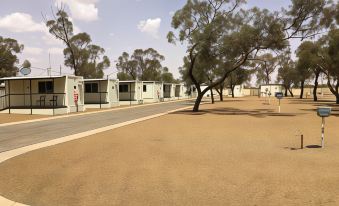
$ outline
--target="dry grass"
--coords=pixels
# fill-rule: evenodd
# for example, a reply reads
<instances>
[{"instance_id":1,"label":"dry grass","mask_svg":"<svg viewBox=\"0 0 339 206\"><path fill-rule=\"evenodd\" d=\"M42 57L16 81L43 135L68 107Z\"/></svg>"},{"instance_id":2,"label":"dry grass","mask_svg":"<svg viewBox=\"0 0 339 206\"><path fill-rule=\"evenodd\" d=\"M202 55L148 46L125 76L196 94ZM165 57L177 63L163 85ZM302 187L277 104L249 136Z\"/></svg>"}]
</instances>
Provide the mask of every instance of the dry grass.
<instances>
[{"instance_id":1,"label":"dry grass","mask_svg":"<svg viewBox=\"0 0 339 206\"><path fill-rule=\"evenodd\" d=\"M339 205L339 142L338 125L339 107L334 106L334 115L326 120L326 149L307 148L303 150L299 150L300 133L304 134L306 146L320 144L320 119L316 115L314 109L318 106L310 101L290 100L282 100L282 114L277 113L276 100L270 105L266 105L262 98L233 99L228 99L223 103L202 106L202 112L192 113L188 111L179 112L136 124L26 154L0 164L0 194L8 198L31 205L242 205Z\"/></svg>"}]
</instances>

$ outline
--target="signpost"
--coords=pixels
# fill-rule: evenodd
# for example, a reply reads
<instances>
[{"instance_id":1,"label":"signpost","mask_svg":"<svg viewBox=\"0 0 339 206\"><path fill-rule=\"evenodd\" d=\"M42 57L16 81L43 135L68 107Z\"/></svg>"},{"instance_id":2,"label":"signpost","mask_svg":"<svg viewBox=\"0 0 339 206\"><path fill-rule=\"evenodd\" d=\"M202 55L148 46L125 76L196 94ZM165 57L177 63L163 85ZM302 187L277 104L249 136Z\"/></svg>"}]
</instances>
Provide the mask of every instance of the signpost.
<instances>
[{"instance_id":1,"label":"signpost","mask_svg":"<svg viewBox=\"0 0 339 206\"><path fill-rule=\"evenodd\" d=\"M281 111L281 99L283 99L283 93L281 92L277 92L276 94L275 92L275 96L279 101L279 114Z\"/></svg>"},{"instance_id":2,"label":"signpost","mask_svg":"<svg viewBox=\"0 0 339 206\"><path fill-rule=\"evenodd\" d=\"M321 147L324 148L324 137L325 127L324 129L325 121L325 117L329 117L331 113L331 108L329 107L318 107L317 111L317 115L322 118L322 126L321 133L322 131L321 138Z\"/></svg>"}]
</instances>

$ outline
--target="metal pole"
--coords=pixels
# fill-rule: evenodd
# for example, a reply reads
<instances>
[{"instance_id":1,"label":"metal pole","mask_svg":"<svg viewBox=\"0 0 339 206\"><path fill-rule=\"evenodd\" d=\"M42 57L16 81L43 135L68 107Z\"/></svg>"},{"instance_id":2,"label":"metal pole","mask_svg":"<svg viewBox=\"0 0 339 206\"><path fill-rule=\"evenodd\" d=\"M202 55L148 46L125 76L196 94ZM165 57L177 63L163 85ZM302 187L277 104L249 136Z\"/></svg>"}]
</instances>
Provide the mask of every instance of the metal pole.
<instances>
[{"instance_id":1,"label":"metal pole","mask_svg":"<svg viewBox=\"0 0 339 206\"><path fill-rule=\"evenodd\" d=\"M303 141L304 137L302 133L301 138L301 149L303 149Z\"/></svg>"},{"instance_id":2,"label":"metal pole","mask_svg":"<svg viewBox=\"0 0 339 206\"><path fill-rule=\"evenodd\" d=\"M101 100L102 102L101 97L102 99L101 94L101 81L99 81L99 89L100 103L100 110L102 107L102 105Z\"/></svg>"},{"instance_id":3,"label":"metal pole","mask_svg":"<svg viewBox=\"0 0 339 206\"><path fill-rule=\"evenodd\" d=\"M30 78L30 102L31 114L32 116L32 108L33 110L32 105L32 90L31 86L32 88L31 80Z\"/></svg>"},{"instance_id":4,"label":"metal pole","mask_svg":"<svg viewBox=\"0 0 339 206\"><path fill-rule=\"evenodd\" d=\"M321 132L322 130L321 141L321 147L324 148L324 134L325 130L324 126L325 124L325 119L326 118L322 117L322 128Z\"/></svg>"},{"instance_id":5,"label":"metal pole","mask_svg":"<svg viewBox=\"0 0 339 206\"><path fill-rule=\"evenodd\" d=\"M10 80L6 81L8 82L8 93L9 101L8 99L9 103L9 114L11 114L11 100L10 102L11 98L10 87Z\"/></svg>"},{"instance_id":6,"label":"metal pole","mask_svg":"<svg viewBox=\"0 0 339 206\"><path fill-rule=\"evenodd\" d=\"M57 97L55 100L54 98L54 94L53 95L52 98L53 102L52 100L53 108L53 117L55 114L55 105L56 101L55 103L54 100L57 101ZM52 81L53 79L53 93L54 93L55 89L54 88L54 84L55 86L54 81L55 80L53 77Z\"/></svg>"},{"instance_id":7,"label":"metal pole","mask_svg":"<svg viewBox=\"0 0 339 206\"><path fill-rule=\"evenodd\" d=\"M131 100L132 102L131 95L131 83L129 83L130 96L130 107L131 105Z\"/></svg>"}]
</instances>

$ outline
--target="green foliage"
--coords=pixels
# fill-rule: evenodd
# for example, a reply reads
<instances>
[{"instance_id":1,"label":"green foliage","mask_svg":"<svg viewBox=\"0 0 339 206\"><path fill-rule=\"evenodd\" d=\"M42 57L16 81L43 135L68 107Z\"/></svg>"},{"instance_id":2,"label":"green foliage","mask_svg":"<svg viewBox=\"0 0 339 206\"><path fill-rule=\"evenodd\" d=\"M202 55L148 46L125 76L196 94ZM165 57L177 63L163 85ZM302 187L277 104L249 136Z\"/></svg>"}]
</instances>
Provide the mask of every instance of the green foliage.
<instances>
[{"instance_id":1,"label":"green foliage","mask_svg":"<svg viewBox=\"0 0 339 206\"><path fill-rule=\"evenodd\" d=\"M298 73L296 69L296 63L291 59L290 55L290 51L286 51L288 52L285 52L279 56L278 67L278 74L277 81L282 84L284 85L285 89L290 90L293 86L294 84L295 86L299 85L299 80Z\"/></svg>"},{"instance_id":2,"label":"green foliage","mask_svg":"<svg viewBox=\"0 0 339 206\"><path fill-rule=\"evenodd\" d=\"M267 53L258 57L257 67L256 69L257 83L260 84L264 83L266 84L270 84L271 82L271 75L275 72L278 65L278 57L274 57L271 53Z\"/></svg>"},{"instance_id":3,"label":"green foliage","mask_svg":"<svg viewBox=\"0 0 339 206\"><path fill-rule=\"evenodd\" d=\"M284 9L280 12L271 12L266 9L253 8L247 10L241 9L240 5L246 2L241 0L188 0L185 6L176 12L172 20L172 26L177 32L169 32L167 37L169 42L174 43L177 41L188 44L188 54L185 62L180 72L184 78L188 76L190 80L196 87L198 91L198 97L193 111L197 111L203 94L212 88L222 83L230 73L248 64L248 60L255 58L257 53L262 50L282 50L288 46L288 40L292 38L299 38L303 39L313 36L315 32L321 29L320 17L324 8L328 3L326 0L292 0L292 4L288 9ZM206 82L207 79L209 87L201 91L200 86L200 82Z\"/></svg>"},{"instance_id":4,"label":"green foliage","mask_svg":"<svg viewBox=\"0 0 339 206\"><path fill-rule=\"evenodd\" d=\"M144 50L140 49L135 50L131 56L127 52L123 52L123 53L118 59L116 65L121 77L135 80L137 79L143 81L160 81L161 79L162 66L161 63L165 58L155 50L152 48Z\"/></svg>"},{"instance_id":5,"label":"green foliage","mask_svg":"<svg viewBox=\"0 0 339 206\"><path fill-rule=\"evenodd\" d=\"M15 76L18 69L19 69L16 65L19 61L17 56L16 55L16 54L21 53L24 48L24 46L18 43L17 40L9 38L4 38L0 36L0 78L2 77Z\"/></svg>"},{"instance_id":6,"label":"green foliage","mask_svg":"<svg viewBox=\"0 0 339 206\"><path fill-rule=\"evenodd\" d=\"M50 33L56 38L64 42L66 46L64 50L65 61L65 65L70 67L74 70L74 74L78 76L82 76L85 78L102 78L104 74L103 70L110 66L110 62L107 56L104 56L105 50L99 46L91 44L91 38L89 34L85 33L73 34L73 25L69 17L65 11L61 7L57 12L54 17L54 19L46 21L46 25L48 28Z\"/></svg>"},{"instance_id":7,"label":"green foliage","mask_svg":"<svg viewBox=\"0 0 339 206\"><path fill-rule=\"evenodd\" d=\"M72 67L73 63L73 60L75 60L78 69L77 74L86 78L102 78L104 75L104 70L110 66L110 61L107 56L104 56L105 50L99 46L91 44L91 40L90 36L86 33L80 33L75 35L70 39L70 43L71 47L64 49L65 65Z\"/></svg>"},{"instance_id":8,"label":"green foliage","mask_svg":"<svg viewBox=\"0 0 339 206\"><path fill-rule=\"evenodd\" d=\"M317 44L310 41L304 41L298 48L296 52L298 59L296 69L297 67L298 77L300 81L304 81L308 79L312 76L314 70L318 69L318 64L320 60L318 56L318 46Z\"/></svg>"}]
</instances>

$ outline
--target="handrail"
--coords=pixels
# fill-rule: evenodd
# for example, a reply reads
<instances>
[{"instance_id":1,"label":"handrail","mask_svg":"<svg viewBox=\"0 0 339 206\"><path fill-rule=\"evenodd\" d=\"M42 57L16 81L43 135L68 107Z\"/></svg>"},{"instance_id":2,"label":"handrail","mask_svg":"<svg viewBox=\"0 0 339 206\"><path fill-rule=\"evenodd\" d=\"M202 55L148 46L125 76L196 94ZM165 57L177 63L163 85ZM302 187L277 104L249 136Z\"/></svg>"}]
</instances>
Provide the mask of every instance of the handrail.
<instances>
[{"instance_id":1,"label":"handrail","mask_svg":"<svg viewBox=\"0 0 339 206\"><path fill-rule=\"evenodd\" d=\"M12 95L55 95L53 94L60 95L64 95L67 93L30 93L32 94L28 93L15 93L13 94L12 92L11 94L7 94L7 96Z\"/></svg>"}]
</instances>

